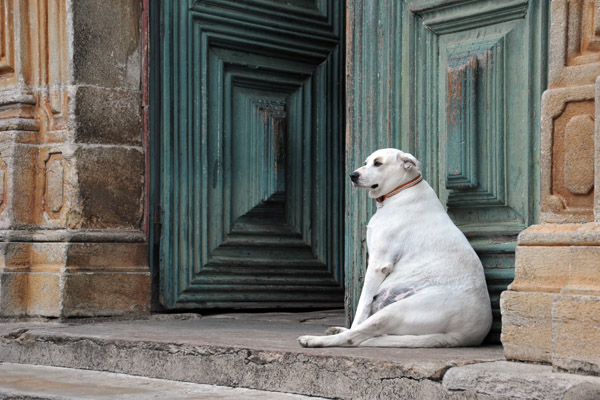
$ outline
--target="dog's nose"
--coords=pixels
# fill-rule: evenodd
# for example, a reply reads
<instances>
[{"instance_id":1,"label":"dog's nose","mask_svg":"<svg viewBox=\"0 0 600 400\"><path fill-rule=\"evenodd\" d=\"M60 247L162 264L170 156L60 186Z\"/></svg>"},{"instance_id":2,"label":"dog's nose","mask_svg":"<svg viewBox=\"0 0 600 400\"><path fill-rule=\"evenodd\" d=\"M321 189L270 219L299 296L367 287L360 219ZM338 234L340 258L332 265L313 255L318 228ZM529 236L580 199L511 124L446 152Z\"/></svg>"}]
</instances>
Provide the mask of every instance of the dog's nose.
<instances>
[{"instance_id":1,"label":"dog's nose","mask_svg":"<svg viewBox=\"0 0 600 400\"><path fill-rule=\"evenodd\" d=\"M357 182L360 176L360 174L359 173L355 171L349 175L352 182Z\"/></svg>"}]
</instances>

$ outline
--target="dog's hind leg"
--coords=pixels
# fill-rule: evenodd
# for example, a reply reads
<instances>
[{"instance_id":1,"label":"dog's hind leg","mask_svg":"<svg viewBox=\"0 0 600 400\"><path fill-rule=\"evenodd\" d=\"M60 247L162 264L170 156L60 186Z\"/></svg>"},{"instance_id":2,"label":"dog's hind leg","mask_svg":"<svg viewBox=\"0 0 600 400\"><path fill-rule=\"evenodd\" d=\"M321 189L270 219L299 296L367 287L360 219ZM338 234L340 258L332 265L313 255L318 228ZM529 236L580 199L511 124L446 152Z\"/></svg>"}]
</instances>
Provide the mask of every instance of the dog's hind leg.
<instances>
[{"instance_id":1,"label":"dog's hind leg","mask_svg":"<svg viewBox=\"0 0 600 400\"><path fill-rule=\"evenodd\" d=\"M348 328L342 327L330 327L323 333L326 335L331 335L338 334L344 332L348 330Z\"/></svg>"},{"instance_id":2,"label":"dog's hind leg","mask_svg":"<svg viewBox=\"0 0 600 400\"><path fill-rule=\"evenodd\" d=\"M325 336L302 336L298 338L299 343L304 347L354 347L371 336L365 332L362 332L357 329L350 329L341 333Z\"/></svg>"},{"instance_id":3,"label":"dog's hind leg","mask_svg":"<svg viewBox=\"0 0 600 400\"><path fill-rule=\"evenodd\" d=\"M460 345L460 342L456 338L449 334L436 333L438 334L416 335L387 335L375 337L366 340L359 344L360 347L398 347L409 348L432 347L455 347Z\"/></svg>"},{"instance_id":4,"label":"dog's hind leg","mask_svg":"<svg viewBox=\"0 0 600 400\"><path fill-rule=\"evenodd\" d=\"M430 289L389 305L374 314L357 326L341 333L329 336L303 336L297 339L303 347L351 347L360 346L363 342L373 340L369 346L422 347L444 347L461 345L462 341L460 330L450 322L456 314L458 309L458 304L452 304L452 299L449 294L439 290ZM445 304L445 311L440 313L439 304ZM394 338L406 337L403 339L397 339L393 345ZM454 335L441 332L453 332ZM383 339L385 334L390 339ZM373 339L381 337L378 342ZM412 342L408 337L413 337Z\"/></svg>"},{"instance_id":5,"label":"dog's hind leg","mask_svg":"<svg viewBox=\"0 0 600 400\"><path fill-rule=\"evenodd\" d=\"M385 313L379 312L370 317L360 325L336 334L328 336L302 336L298 338L299 343L304 347L353 347L357 346L364 341L375 336L379 336L390 332L396 322Z\"/></svg>"}]
</instances>

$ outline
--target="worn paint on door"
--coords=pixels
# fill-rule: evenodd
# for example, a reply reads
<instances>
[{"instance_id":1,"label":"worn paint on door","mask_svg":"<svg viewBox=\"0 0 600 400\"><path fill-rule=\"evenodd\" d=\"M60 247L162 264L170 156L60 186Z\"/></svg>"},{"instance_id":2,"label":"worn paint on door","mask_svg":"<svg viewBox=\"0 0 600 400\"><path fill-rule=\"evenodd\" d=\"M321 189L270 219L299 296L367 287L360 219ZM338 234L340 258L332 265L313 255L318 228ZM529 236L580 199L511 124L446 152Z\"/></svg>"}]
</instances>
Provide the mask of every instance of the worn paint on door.
<instances>
[{"instance_id":1,"label":"worn paint on door","mask_svg":"<svg viewBox=\"0 0 600 400\"><path fill-rule=\"evenodd\" d=\"M343 201L343 138L340 131L343 114L343 46L340 42L343 7L336 0L296 0L292 1L258 0L237 1L229 0L168 0L157 4L162 32L158 46L160 50L160 142L156 148L158 163L161 232L159 253L161 302L167 309L194 308L338 307L343 305Z\"/></svg>"},{"instance_id":2,"label":"worn paint on door","mask_svg":"<svg viewBox=\"0 0 600 400\"><path fill-rule=\"evenodd\" d=\"M546 85L546 57L549 3L542 0L514 0L498 1L448 0L382 1L348 0L347 35L347 133L346 170L351 171L375 148L393 146L409 151L423 162L423 175L436 191L454 221L467 236L484 264L495 316L491 340L498 340L500 331L499 294L513 279L514 255L517 233L534 222L539 201L539 114L541 94ZM350 318L357 301L366 265L365 224L375 207L364 193L357 193L348 188L346 216L346 285Z\"/></svg>"}]
</instances>

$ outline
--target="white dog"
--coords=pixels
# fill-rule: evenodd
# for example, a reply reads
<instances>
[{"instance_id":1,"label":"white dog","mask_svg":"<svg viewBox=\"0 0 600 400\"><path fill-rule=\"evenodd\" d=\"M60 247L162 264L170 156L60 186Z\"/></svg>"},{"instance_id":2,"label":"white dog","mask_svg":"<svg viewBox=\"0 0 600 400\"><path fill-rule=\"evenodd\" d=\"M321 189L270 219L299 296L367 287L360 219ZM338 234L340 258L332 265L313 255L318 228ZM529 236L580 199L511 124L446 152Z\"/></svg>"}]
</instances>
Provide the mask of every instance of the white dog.
<instances>
[{"instance_id":1,"label":"white dog","mask_svg":"<svg viewBox=\"0 0 600 400\"><path fill-rule=\"evenodd\" d=\"M305 347L354 346L389 347L447 347L480 345L492 324L492 314L482 264L466 238L451 220L429 184L422 179L419 162L414 156L396 149L381 149L369 156L365 164L350 175L353 186L369 189L369 197L376 198L378 209L367 225L368 266L355 317L350 329L338 327L328 330L329 336L302 336L297 339Z\"/></svg>"}]
</instances>

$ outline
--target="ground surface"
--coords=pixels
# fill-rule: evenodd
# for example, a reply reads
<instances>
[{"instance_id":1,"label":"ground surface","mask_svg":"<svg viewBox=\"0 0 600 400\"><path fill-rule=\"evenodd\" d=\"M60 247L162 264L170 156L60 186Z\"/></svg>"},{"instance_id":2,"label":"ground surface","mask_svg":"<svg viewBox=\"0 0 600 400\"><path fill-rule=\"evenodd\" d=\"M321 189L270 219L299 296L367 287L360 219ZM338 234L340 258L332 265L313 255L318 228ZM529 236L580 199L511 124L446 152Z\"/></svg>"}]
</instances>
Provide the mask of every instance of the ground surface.
<instances>
[{"instance_id":1,"label":"ground surface","mask_svg":"<svg viewBox=\"0 0 600 400\"><path fill-rule=\"evenodd\" d=\"M302 334L320 334L330 326L343 325L343 313L339 311L304 313L242 313L199 317L195 314L159 315L141 320L27 321L6 321L0 324L0 361L7 363L32 364L111 372L166 380L254 389L332 398L355 399L399 398L443 399L486 398L561 399L571 390L593 390L600 385L600 378L553 373L550 367L505 362L500 345L471 348L431 349L336 348L312 349L302 348L295 339ZM52 379L43 378L40 387L49 386ZM177 390L187 390L187 386L179 389L173 385L173 397ZM0 381L0 389L10 383ZM157 390L163 390L159 380Z\"/></svg>"},{"instance_id":2,"label":"ground surface","mask_svg":"<svg viewBox=\"0 0 600 400\"><path fill-rule=\"evenodd\" d=\"M122 374L55 367L2 363L0 367L0 399L28 398L33 399L76 399L87 400L134 399L138 400L155 399L176 399L237 400L243 399L256 400L314 400L319 398L282 393L190 383L140 377Z\"/></svg>"}]
</instances>

